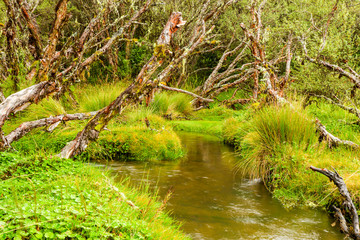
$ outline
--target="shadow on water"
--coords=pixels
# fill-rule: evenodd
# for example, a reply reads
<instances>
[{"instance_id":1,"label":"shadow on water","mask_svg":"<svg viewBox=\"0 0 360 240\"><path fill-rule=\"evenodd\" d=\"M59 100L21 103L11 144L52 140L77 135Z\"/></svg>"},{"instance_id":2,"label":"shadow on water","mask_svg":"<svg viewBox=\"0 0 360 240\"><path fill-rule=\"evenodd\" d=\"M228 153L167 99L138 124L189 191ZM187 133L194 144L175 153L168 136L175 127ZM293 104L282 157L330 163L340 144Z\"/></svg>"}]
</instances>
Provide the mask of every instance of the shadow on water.
<instances>
[{"instance_id":1,"label":"shadow on water","mask_svg":"<svg viewBox=\"0 0 360 240\"><path fill-rule=\"evenodd\" d=\"M231 148L223 144L216 138L186 133L181 133L180 136L184 145L188 150L187 158L179 162L164 162L156 164L149 164L133 162L110 162L110 168L122 176L129 177L132 184L136 185L143 184L146 180L154 189L159 188L159 195L163 198L169 189L173 186L174 192L167 206L167 210L171 211L173 216L183 223L182 229L195 239L324 239L328 240L337 239L344 239L344 235L340 234L338 229L331 226L332 221L325 212L317 210L304 210L298 209L286 211L278 201L273 198L260 181L242 179L233 173L234 154Z\"/></svg>"}]
</instances>

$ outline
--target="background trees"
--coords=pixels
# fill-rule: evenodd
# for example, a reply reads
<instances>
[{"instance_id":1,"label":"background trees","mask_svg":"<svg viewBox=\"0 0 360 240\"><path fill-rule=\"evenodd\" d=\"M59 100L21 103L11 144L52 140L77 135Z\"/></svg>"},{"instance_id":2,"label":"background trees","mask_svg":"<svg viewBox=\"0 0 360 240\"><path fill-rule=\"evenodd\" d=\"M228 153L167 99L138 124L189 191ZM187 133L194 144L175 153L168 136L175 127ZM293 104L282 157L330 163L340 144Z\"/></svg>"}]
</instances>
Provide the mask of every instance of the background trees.
<instances>
[{"instance_id":1,"label":"background trees","mask_svg":"<svg viewBox=\"0 0 360 240\"><path fill-rule=\"evenodd\" d=\"M359 34L359 5L354 1L250 1L178 1L174 0L158 1L121 1L41 0L37 1L3 0L0 6L2 13L0 17L0 57L1 97L3 102L0 106L0 127L17 112L22 111L30 105L50 96L62 102L69 110L76 109L79 101L74 90L89 85L100 85L106 82L125 82L131 87L133 83L150 84L152 89L138 89L141 93L135 102L149 104L155 92L161 89L174 90L195 96L194 108L206 107L213 102L236 108L246 103L287 102L288 95L295 92L308 98L322 97L348 108L351 103L356 112L356 103L358 98L359 66L358 62L359 52L358 40ZM164 45L157 40L170 14L179 10L186 21L173 38ZM10 147L1 131L3 148Z\"/></svg>"}]
</instances>

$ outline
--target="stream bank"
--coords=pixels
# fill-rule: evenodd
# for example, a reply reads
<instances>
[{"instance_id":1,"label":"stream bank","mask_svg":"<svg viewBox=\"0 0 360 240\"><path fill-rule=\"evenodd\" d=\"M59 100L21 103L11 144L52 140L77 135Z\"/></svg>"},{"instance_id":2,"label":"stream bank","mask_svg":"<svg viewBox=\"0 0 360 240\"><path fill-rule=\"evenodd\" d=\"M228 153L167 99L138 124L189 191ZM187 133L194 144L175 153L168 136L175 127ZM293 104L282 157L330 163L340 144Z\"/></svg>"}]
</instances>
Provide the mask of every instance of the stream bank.
<instances>
[{"instance_id":1,"label":"stream bank","mask_svg":"<svg viewBox=\"0 0 360 240\"><path fill-rule=\"evenodd\" d=\"M144 163L138 162L103 162L104 166L108 166L111 171L118 175L117 179L121 182L123 178L129 178L132 186L138 188L143 188L149 184L152 190L158 190L160 199L165 199L170 188L173 192L171 198L167 203L166 208L175 218L183 223L181 229L195 239L312 239L343 239L343 235L339 233L338 228L331 227L332 220L325 212L318 209L303 209L295 208L287 211L280 202L272 196L260 181L244 179L233 171L237 160L232 147L225 145L215 137L197 134L180 132L179 136L187 151L187 157L177 162Z\"/></svg>"}]
</instances>

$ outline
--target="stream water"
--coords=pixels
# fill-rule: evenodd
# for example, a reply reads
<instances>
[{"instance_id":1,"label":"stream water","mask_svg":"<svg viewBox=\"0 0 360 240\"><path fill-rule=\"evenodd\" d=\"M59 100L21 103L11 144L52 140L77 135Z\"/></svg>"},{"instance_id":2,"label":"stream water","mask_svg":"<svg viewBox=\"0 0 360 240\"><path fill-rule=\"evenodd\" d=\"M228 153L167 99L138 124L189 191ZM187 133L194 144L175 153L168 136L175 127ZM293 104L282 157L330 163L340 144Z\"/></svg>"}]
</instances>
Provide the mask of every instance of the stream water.
<instances>
[{"instance_id":1,"label":"stream water","mask_svg":"<svg viewBox=\"0 0 360 240\"><path fill-rule=\"evenodd\" d=\"M194 239L323 239L327 240L338 239L344 239L344 235L340 234L338 229L330 226L333 221L325 212L314 209L307 210L299 209L288 211L275 199L269 193L260 181L243 179L234 172L234 165L235 155L231 148L223 144L216 138L194 134L181 133L180 136L184 145L188 150L187 156L184 160L177 162L165 162L148 164L135 162L110 162L108 166L122 177L129 177L131 182L134 186L147 182L155 189L159 189L159 194L162 199L171 187L174 192L167 206L167 210L172 212L172 216L183 223L182 229Z\"/></svg>"}]
</instances>

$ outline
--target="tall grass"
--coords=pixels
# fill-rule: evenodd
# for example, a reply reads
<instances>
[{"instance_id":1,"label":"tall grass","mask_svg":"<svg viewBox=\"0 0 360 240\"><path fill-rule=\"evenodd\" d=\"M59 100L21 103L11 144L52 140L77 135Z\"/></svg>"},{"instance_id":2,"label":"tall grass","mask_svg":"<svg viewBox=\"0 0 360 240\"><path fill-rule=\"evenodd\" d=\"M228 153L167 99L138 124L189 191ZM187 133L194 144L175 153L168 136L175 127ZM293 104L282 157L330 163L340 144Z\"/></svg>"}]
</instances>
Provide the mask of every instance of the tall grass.
<instances>
[{"instance_id":1,"label":"tall grass","mask_svg":"<svg viewBox=\"0 0 360 240\"><path fill-rule=\"evenodd\" d=\"M298 106L293 107L266 107L255 115L249 124L250 127L247 134L243 138L240 144L241 150L241 155L243 159L239 165L239 170L253 177L261 177L264 179L269 176L269 174L274 166L272 166L269 160L272 156L282 154L286 148L299 149L306 151L310 149L317 140L314 125L307 113Z\"/></svg>"},{"instance_id":2,"label":"tall grass","mask_svg":"<svg viewBox=\"0 0 360 240\"><path fill-rule=\"evenodd\" d=\"M151 107L153 108L155 113L164 115L165 114L172 114L176 116L180 115L184 115L186 116L191 114L193 110L191 103L192 98L184 94L178 93L171 93L163 92L156 95L155 96L153 102L151 103Z\"/></svg>"},{"instance_id":3,"label":"tall grass","mask_svg":"<svg viewBox=\"0 0 360 240\"><path fill-rule=\"evenodd\" d=\"M25 121L29 121L38 119L45 118L52 116L54 116L66 113L66 111L64 107L61 102L56 100L52 98L48 98L43 100L37 104L32 104L25 112L21 114L22 118L21 117L21 122ZM18 121L15 121L15 125L19 125Z\"/></svg>"},{"instance_id":4,"label":"tall grass","mask_svg":"<svg viewBox=\"0 0 360 240\"><path fill-rule=\"evenodd\" d=\"M124 86L117 83L112 83L108 84L104 84L100 85L88 86L84 89L79 89L77 93L79 97L79 103L80 105L79 110L82 112L88 112L100 110L108 105L117 98L120 94L125 88Z\"/></svg>"}]
</instances>

